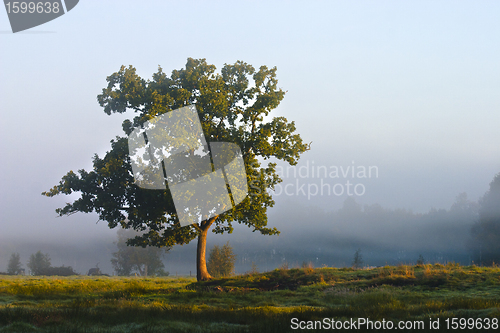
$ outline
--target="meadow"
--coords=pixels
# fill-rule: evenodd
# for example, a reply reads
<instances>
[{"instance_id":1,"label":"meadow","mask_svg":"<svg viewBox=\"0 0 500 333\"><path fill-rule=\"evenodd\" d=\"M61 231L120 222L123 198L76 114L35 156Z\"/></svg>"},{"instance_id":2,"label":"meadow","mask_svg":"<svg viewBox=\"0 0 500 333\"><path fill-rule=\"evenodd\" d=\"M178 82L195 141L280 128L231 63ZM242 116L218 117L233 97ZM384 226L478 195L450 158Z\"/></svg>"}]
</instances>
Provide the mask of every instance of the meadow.
<instances>
[{"instance_id":1,"label":"meadow","mask_svg":"<svg viewBox=\"0 0 500 333\"><path fill-rule=\"evenodd\" d=\"M483 328L477 332L496 331L494 323L500 321L500 267L487 267L431 264L413 266L405 265L356 270L351 268L282 268L263 273L248 274L196 283L195 278L175 277L148 278L136 277L89 277L85 276L59 277L0 276L0 332L215 332L275 332L326 331L325 327L308 330L298 329L326 319L343 322L358 318L365 318L373 322L391 321L396 325L400 322L410 323L423 322L425 328L404 330L409 332L474 331L460 328L476 327L477 323L489 323L490 329ZM468 322L456 320L457 330L450 329L451 318L466 318ZM356 327L353 332L375 331L366 327ZM439 321L439 329L430 329L430 323ZM390 330L377 329L381 332Z\"/></svg>"}]
</instances>

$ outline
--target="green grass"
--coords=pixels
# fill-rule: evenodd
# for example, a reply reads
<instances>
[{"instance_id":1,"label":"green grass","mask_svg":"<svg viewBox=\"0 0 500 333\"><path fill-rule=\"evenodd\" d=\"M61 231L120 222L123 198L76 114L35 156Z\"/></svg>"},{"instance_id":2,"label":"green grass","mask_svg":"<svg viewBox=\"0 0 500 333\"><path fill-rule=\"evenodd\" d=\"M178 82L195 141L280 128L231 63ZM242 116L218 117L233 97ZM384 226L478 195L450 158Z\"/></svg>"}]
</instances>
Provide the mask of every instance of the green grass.
<instances>
[{"instance_id":1,"label":"green grass","mask_svg":"<svg viewBox=\"0 0 500 333\"><path fill-rule=\"evenodd\" d=\"M324 268L279 269L265 273L239 276L196 283L195 278L75 277L34 277L0 276L0 333L5 332L278 332L301 331L291 329L291 318L313 321L331 318L344 321L353 318L367 318L371 320L390 320L396 323L403 320L422 320L427 323L430 318L443 322L446 318L500 318L500 268L488 267L450 265L432 265L386 267L367 270Z\"/></svg>"}]
</instances>

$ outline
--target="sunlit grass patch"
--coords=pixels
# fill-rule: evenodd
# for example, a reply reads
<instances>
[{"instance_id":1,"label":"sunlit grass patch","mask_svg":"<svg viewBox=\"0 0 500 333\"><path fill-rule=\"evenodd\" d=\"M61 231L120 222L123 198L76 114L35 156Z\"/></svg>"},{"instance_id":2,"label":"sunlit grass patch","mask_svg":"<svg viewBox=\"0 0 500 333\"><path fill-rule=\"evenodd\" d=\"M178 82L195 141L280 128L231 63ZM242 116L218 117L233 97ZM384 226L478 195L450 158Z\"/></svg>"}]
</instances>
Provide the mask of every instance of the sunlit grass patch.
<instances>
[{"instance_id":1,"label":"sunlit grass patch","mask_svg":"<svg viewBox=\"0 0 500 333\"><path fill-rule=\"evenodd\" d=\"M434 317L442 318L460 313L466 313L472 316L498 316L500 305L500 269L449 264L445 265L391 266L372 269L348 269L303 267L288 269L284 267L270 272L250 274L196 283L194 278L82 277L0 277L0 329L10 329L23 323L44 332L209 332L280 332L290 330L290 318L299 316L308 320L327 318L348 318L365 317L373 320L384 319L399 320Z\"/></svg>"}]
</instances>

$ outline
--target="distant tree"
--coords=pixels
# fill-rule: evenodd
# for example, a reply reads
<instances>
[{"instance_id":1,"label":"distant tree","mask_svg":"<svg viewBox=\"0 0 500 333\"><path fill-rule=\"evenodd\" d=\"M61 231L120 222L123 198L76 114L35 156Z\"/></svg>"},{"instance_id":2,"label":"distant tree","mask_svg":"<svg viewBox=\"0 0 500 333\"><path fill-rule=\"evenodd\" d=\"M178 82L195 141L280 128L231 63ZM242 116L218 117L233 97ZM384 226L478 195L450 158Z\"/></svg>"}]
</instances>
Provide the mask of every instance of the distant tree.
<instances>
[{"instance_id":1,"label":"distant tree","mask_svg":"<svg viewBox=\"0 0 500 333\"><path fill-rule=\"evenodd\" d=\"M358 269L362 267L363 263L363 261L361 253L361 249L358 248L355 253L354 255L353 264L352 262L352 267Z\"/></svg>"},{"instance_id":2,"label":"distant tree","mask_svg":"<svg viewBox=\"0 0 500 333\"><path fill-rule=\"evenodd\" d=\"M111 262L116 273L121 276L126 276L137 273L141 276L156 275L164 276L169 274L164 271L164 265L162 261L162 257L166 251L170 250L170 247L162 248L147 246L146 248L130 246L127 245L127 239L137 236L137 233L132 230L125 231L124 229L118 229L118 239L117 243L118 251L112 254Z\"/></svg>"},{"instance_id":3,"label":"distant tree","mask_svg":"<svg viewBox=\"0 0 500 333\"><path fill-rule=\"evenodd\" d=\"M22 266L20 261L20 257L19 253L13 253L10 258L9 261L7 271L8 274L12 275L16 275L20 273Z\"/></svg>"},{"instance_id":4,"label":"distant tree","mask_svg":"<svg viewBox=\"0 0 500 333\"><path fill-rule=\"evenodd\" d=\"M252 261L251 267L250 271L247 272L250 274L258 274L259 272L259 270L255 262Z\"/></svg>"},{"instance_id":5,"label":"distant tree","mask_svg":"<svg viewBox=\"0 0 500 333\"><path fill-rule=\"evenodd\" d=\"M356 217L358 218L363 216L363 207L359 204L357 203L353 197L347 197L344 201L343 205L341 209L339 209L338 213L339 217L344 217L351 218Z\"/></svg>"},{"instance_id":6,"label":"distant tree","mask_svg":"<svg viewBox=\"0 0 500 333\"><path fill-rule=\"evenodd\" d=\"M234 267L236 256L233 252L232 248L229 244L228 242L220 248L217 244L211 249L207 265L208 272L214 277L218 278L221 277L226 277L232 275L234 272Z\"/></svg>"},{"instance_id":7,"label":"distant tree","mask_svg":"<svg viewBox=\"0 0 500 333\"><path fill-rule=\"evenodd\" d=\"M463 219L465 218L473 220L477 220L478 216L479 204L476 202L469 200L467 196L467 193L463 192L458 195L455 200L450 209L450 214L454 215L453 218L459 218Z\"/></svg>"},{"instance_id":8,"label":"distant tree","mask_svg":"<svg viewBox=\"0 0 500 333\"><path fill-rule=\"evenodd\" d=\"M471 247L474 253L475 261L481 264L491 265L493 263L500 263L500 173L498 173L490 184L490 188L480 200L479 203L479 221L472 227L471 232L472 236Z\"/></svg>"},{"instance_id":9,"label":"distant tree","mask_svg":"<svg viewBox=\"0 0 500 333\"><path fill-rule=\"evenodd\" d=\"M423 254L420 254L418 259L417 261L417 265L423 265L425 264L425 260L423 256L421 255Z\"/></svg>"},{"instance_id":10,"label":"distant tree","mask_svg":"<svg viewBox=\"0 0 500 333\"><path fill-rule=\"evenodd\" d=\"M27 264L28 267L31 271L31 275L46 275L47 270L51 267L51 260L48 254L42 254L40 250L36 254L32 254Z\"/></svg>"}]
</instances>

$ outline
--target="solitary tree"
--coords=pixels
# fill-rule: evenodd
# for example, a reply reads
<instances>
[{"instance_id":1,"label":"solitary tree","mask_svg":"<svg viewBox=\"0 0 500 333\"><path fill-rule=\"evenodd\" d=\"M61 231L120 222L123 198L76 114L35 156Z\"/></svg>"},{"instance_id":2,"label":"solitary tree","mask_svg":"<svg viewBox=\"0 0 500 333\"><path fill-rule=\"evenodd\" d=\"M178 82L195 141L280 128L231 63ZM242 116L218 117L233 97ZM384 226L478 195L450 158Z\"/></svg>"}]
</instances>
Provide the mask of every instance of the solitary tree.
<instances>
[{"instance_id":1,"label":"solitary tree","mask_svg":"<svg viewBox=\"0 0 500 333\"><path fill-rule=\"evenodd\" d=\"M354 255L354 257L352 265L355 269L358 269L362 267L363 263L363 261L361 253L361 249L357 249Z\"/></svg>"},{"instance_id":2,"label":"solitary tree","mask_svg":"<svg viewBox=\"0 0 500 333\"><path fill-rule=\"evenodd\" d=\"M125 232L122 228L118 232L118 241L117 243L118 251L112 254L111 262L115 271L118 275L125 276L129 275L133 273L138 273L142 276L153 275L164 275L164 265L162 261L162 256L165 252L165 249L149 246L145 248L129 246L127 246L127 239L136 235L136 232Z\"/></svg>"},{"instance_id":3,"label":"solitary tree","mask_svg":"<svg viewBox=\"0 0 500 333\"><path fill-rule=\"evenodd\" d=\"M229 276L234 273L234 268L236 257L231 246L230 247L229 242L221 247L215 244L210 252L208 261L207 265L208 271L212 276L217 277L225 277Z\"/></svg>"},{"instance_id":4,"label":"solitary tree","mask_svg":"<svg viewBox=\"0 0 500 333\"><path fill-rule=\"evenodd\" d=\"M155 117L188 105L195 105L207 142L232 142L240 147L249 184L249 193L244 200L231 210L187 226L181 227L169 188L162 190L149 190L138 187L134 182L129 153L127 137L119 137L111 141L111 150L102 158L94 155L92 171L79 170L77 174L70 170L58 184L43 194L49 196L60 194L80 193L82 197L56 210L59 215L67 215L77 212L96 212L100 219L108 222L109 227L133 228L144 233L128 241L129 245L143 246L150 245L161 247L187 243L197 237L197 280L204 280L212 278L207 270L205 257L207 233L213 224L215 233L232 233L234 222L244 224L263 234L272 235L280 232L275 228L267 228L267 208L273 206L274 202L270 192L281 180L276 171L276 164L263 161L273 157L295 165L302 153L309 149L309 144L304 143L299 135L295 133L295 124L282 117L269 118L270 112L277 107L286 93L277 86L276 69L263 66L258 70L246 63L239 61L232 65L226 64L218 74L214 65L207 64L206 60L189 58L184 69L173 71L169 78L160 67L150 81L137 76L135 67L122 67L107 78L108 85L97 98L107 115L133 110L136 116L123 122L123 129L126 135Z\"/></svg>"},{"instance_id":5,"label":"solitary tree","mask_svg":"<svg viewBox=\"0 0 500 333\"><path fill-rule=\"evenodd\" d=\"M10 258L8 264L7 273L13 275L18 275L22 267L20 260L20 256L19 253L13 253Z\"/></svg>"},{"instance_id":6,"label":"solitary tree","mask_svg":"<svg viewBox=\"0 0 500 333\"><path fill-rule=\"evenodd\" d=\"M37 251L37 253L31 255L27 265L30 270L32 275L47 275L48 270L51 268L51 260L48 254L42 254L41 251Z\"/></svg>"}]
</instances>

